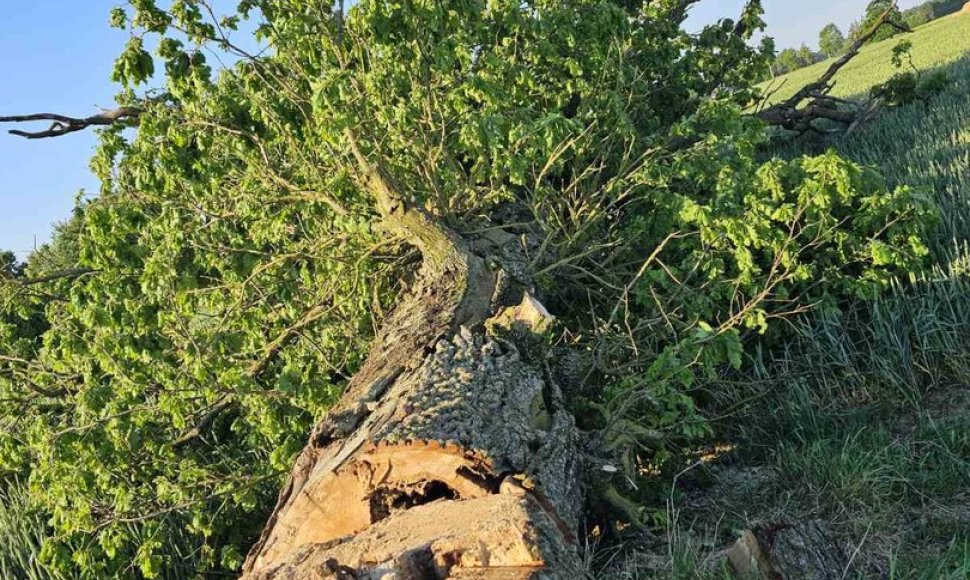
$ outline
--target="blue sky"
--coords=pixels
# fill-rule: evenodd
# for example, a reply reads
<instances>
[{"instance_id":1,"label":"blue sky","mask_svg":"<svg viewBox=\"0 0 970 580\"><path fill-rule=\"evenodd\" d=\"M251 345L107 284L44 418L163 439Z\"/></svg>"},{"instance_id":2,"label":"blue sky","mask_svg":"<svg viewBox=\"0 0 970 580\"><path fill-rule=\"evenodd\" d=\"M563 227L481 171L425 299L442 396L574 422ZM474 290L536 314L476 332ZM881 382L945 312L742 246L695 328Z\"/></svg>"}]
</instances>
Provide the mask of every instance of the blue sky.
<instances>
[{"instance_id":1,"label":"blue sky","mask_svg":"<svg viewBox=\"0 0 970 580\"><path fill-rule=\"evenodd\" d=\"M778 49L799 46L803 42L816 49L818 32L828 23L834 22L846 33L850 23L860 18L871 0L763 0L767 30L767 34L775 38ZM693 7L687 30L697 29L705 23L726 15L730 16L737 15L744 4L744 0L702 0ZM903 10L923 3L927 0L899 0L899 5Z\"/></svg>"},{"instance_id":2,"label":"blue sky","mask_svg":"<svg viewBox=\"0 0 970 580\"><path fill-rule=\"evenodd\" d=\"M4 17L0 43L0 115L46 112L85 116L102 107L111 108L115 91L109 80L113 62L126 40L124 33L107 27L107 14L120 0L0 0ZM98 187L87 166L96 141L92 132L81 132L54 139L30 141L0 133L0 249L16 250L21 257L49 238L53 223L68 217L79 189L96 192ZM814 46L818 31L828 22L836 22L843 30L862 13L869 0L765 0L768 33L776 38L779 48L808 43ZM737 15L745 0L704 0L694 7L687 28L696 28L719 17ZM921 0L901 0L900 5L904 8L919 4Z\"/></svg>"},{"instance_id":3,"label":"blue sky","mask_svg":"<svg viewBox=\"0 0 970 580\"><path fill-rule=\"evenodd\" d=\"M107 13L118 0L33 0L27 2L0 0L3 10L3 30L0 36L0 115L40 112L57 112L80 116L96 112L96 106L111 107L115 90L110 81L113 59L125 42L125 33L107 27ZM77 191L82 188L97 192L97 184L87 167L96 141L92 133L77 133L61 138L30 141L7 135L5 129L0 135L0 248L21 252L33 248L35 235L39 244L46 241L51 231L51 223L69 216Z\"/></svg>"}]
</instances>

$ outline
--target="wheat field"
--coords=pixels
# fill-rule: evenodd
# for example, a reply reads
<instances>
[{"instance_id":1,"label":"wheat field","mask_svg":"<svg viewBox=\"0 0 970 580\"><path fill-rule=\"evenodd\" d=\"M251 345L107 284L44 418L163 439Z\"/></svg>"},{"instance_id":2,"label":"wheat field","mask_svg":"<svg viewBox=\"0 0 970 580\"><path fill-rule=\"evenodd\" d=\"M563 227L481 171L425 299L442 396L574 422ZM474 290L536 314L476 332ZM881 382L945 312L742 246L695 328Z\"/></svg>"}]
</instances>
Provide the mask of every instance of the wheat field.
<instances>
[{"instance_id":1,"label":"wheat field","mask_svg":"<svg viewBox=\"0 0 970 580\"><path fill-rule=\"evenodd\" d=\"M720 579L730 576L716 547L730 544L741 530L768 514L781 522L824 521L855 555L843 579L952 580L970 578L970 512L966 509L970 477L970 133L970 12L931 22L908 36L917 68L941 68L950 80L947 88L927 102L887 108L847 138L838 134L790 136L775 142L766 155L787 158L833 149L854 161L878 168L890 187L909 186L934 200L941 218L932 244L932 265L919 279L900 279L887 294L839 312L815 312L796 322L797 337L781 351L758 361L756 373L736 381L715 381L711 392L733 392L726 407L744 409L724 419L733 425L735 450L726 466L702 466L693 472L690 485L700 490L668 498L669 520L664 551L640 549L620 558L610 579ZM862 94L894 73L890 58L898 37L867 48L837 75L834 94L848 97ZM782 99L817 77L830 65L829 61L790 74L773 99Z\"/></svg>"}]
</instances>

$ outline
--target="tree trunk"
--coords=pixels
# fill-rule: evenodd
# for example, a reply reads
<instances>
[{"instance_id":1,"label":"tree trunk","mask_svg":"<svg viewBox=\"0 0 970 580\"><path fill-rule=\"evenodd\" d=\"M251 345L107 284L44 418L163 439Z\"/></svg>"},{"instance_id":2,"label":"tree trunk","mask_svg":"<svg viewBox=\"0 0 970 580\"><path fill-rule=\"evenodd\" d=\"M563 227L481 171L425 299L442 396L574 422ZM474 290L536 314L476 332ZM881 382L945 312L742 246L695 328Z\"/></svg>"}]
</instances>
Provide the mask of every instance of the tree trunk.
<instances>
[{"instance_id":1,"label":"tree trunk","mask_svg":"<svg viewBox=\"0 0 970 580\"><path fill-rule=\"evenodd\" d=\"M364 365L349 383L346 394L317 427L297 461L275 509L244 567L245 578L583 578L575 536L584 502L579 434L542 357L530 347L529 330L544 324L548 315L522 282L522 261L516 258L516 237L506 234L469 241L436 223L420 208L397 199L382 176L374 172L370 184L386 221L407 235L425 256L417 283L384 324Z\"/></svg>"},{"instance_id":2,"label":"tree trunk","mask_svg":"<svg viewBox=\"0 0 970 580\"><path fill-rule=\"evenodd\" d=\"M498 277L478 263L462 275L459 268L425 268L424 279L387 322L362 369L351 382L345 397L317 428L300 457L261 538L248 559L244 574L256 578L486 578L581 578L575 538L582 502L577 432L541 357L532 357L513 342L485 332L485 322L498 335L504 326L541 324L542 306L526 293L520 306L502 311ZM480 315L464 321L456 315L464 308ZM482 306L492 314L493 306L502 315L482 320Z\"/></svg>"},{"instance_id":3,"label":"tree trunk","mask_svg":"<svg viewBox=\"0 0 970 580\"><path fill-rule=\"evenodd\" d=\"M840 547L823 521L811 520L795 524L780 523L761 525L745 531L741 538L727 551L728 563L739 578L753 580L797 579L804 580L843 580L851 569L851 560Z\"/></svg>"}]
</instances>

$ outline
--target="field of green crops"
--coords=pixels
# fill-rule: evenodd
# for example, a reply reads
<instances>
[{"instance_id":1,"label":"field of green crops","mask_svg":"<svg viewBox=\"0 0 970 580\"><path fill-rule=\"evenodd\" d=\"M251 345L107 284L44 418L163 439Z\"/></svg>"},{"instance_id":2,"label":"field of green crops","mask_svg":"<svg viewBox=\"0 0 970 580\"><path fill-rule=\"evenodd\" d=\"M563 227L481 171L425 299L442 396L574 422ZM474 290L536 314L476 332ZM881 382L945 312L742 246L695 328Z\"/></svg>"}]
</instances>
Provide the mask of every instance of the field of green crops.
<instances>
[{"instance_id":1,"label":"field of green crops","mask_svg":"<svg viewBox=\"0 0 970 580\"><path fill-rule=\"evenodd\" d=\"M889 39L869 46L839 72L835 78L834 96L848 97L864 93L874 85L885 81L896 71L891 63L892 48L904 37L914 43L912 52L915 65L922 70L950 64L970 53L970 13L958 13L929 23L916 29L913 33ZM778 90L771 96L771 102L776 102L792 95L801 87L817 78L828 68L832 61L828 60L793 72L764 84L766 91Z\"/></svg>"},{"instance_id":2,"label":"field of green crops","mask_svg":"<svg viewBox=\"0 0 970 580\"><path fill-rule=\"evenodd\" d=\"M934 197L940 210L942 224L935 244L936 256L942 261L956 244L970 240L970 54L944 67L951 83L944 92L925 105L921 103L885 110L847 139L839 137L820 141L796 140L786 147L779 148L775 154L789 156L800 153L813 153L834 146L839 152L855 161L879 168L891 186L904 185L916 188ZM970 15L961 21L970 25ZM967 42L970 43L969 25Z\"/></svg>"},{"instance_id":3,"label":"field of green crops","mask_svg":"<svg viewBox=\"0 0 970 580\"><path fill-rule=\"evenodd\" d=\"M879 168L890 186L908 186L934 199L942 220L932 247L932 266L920 280L900 280L889 294L837 314L815 313L796 323L799 335L783 352L760 361L756 375L711 386L711 391L734 392L732 403L745 410L725 416L736 432L724 462L692 466L679 489L670 489L668 534L662 553L648 549L628 555L613 578L724 578L723 555L717 549L732 543L740 531L765 522L814 523L830 531L850 557L841 578L936 579L970 579L970 218L970 15L957 15L925 25L910 36L918 68L943 67L952 83L929 102L886 109L849 137L804 135L768 152L786 158L833 148L855 161ZM859 95L892 74L890 55L897 38L869 47L839 74L836 95ZM820 75L826 62L792 74L781 97Z\"/></svg>"}]
</instances>

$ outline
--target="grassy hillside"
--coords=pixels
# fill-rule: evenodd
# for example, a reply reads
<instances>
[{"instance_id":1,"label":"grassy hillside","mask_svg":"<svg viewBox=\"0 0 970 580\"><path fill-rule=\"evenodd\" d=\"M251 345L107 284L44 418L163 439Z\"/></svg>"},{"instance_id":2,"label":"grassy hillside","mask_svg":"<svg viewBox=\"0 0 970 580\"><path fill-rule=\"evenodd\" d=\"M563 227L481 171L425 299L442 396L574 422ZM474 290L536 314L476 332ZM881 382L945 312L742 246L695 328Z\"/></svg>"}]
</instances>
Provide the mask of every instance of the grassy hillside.
<instances>
[{"instance_id":1,"label":"grassy hillside","mask_svg":"<svg viewBox=\"0 0 970 580\"><path fill-rule=\"evenodd\" d=\"M842 69L835 78L836 84L832 95L844 97L858 95L867 91L874 85L885 81L896 71L891 63L892 49L902 37L912 41L914 62L917 67L924 70L953 63L970 52L970 13L958 13L931 22L917 29L910 34L889 39L864 48L856 58ZM771 102L775 102L791 96L801 87L817 78L828 68L832 61L828 60L780 77L762 85L766 91L778 90L772 95Z\"/></svg>"},{"instance_id":2,"label":"grassy hillside","mask_svg":"<svg viewBox=\"0 0 970 580\"><path fill-rule=\"evenodd\" d=\"M743 530L759 524L816 522L831 532L847 558L845 579L883 578L933 580L970 578L970 113L970 55L960 58L970 47L970 15L957 15L919 29L912 38L919 66L942 63L954 83L929 103L888 109L849 138L799 139L772 152L782 158L834 148L854 160L880 168L890 184L908 186L933 196L942 219L932 250L935 266L920 280L899 280L893 291L876 301L860 302L838 313L815 313L798 322L798 339L759 359L754 375L715 380L708 389L723 396L726 412L718 419L732 437L718 448L731 450L710 461L688 466L670 494L668 535L652 548L628 554L611 578L724 578L724 551ZM840 76L839 94L860 93L889 75L890 41L871 47ZM802 82L817 75L821 66L797 74Z\"/></svg>"},{"instance_id":3,"label":"grassy hillside","mask_svg":"<svg viewBox=\"0 0 970 580\"><path fill-rule=\"evenodd\" d=\"M774 152L786 157L802 153L817 153L829 147L835 147L842 154L858 162L879 168L891 186L904 185L917 188L934 197L940 210L942 223L935 246L938 259L942 262L957 242L962 243L970 239L970 55L945 67L952 84L927 105L918 104L886 110L847 139L839 137L827 140L798 139ZM970 16L962 20L970 25Z\"/></svg>"}]
</instances>

